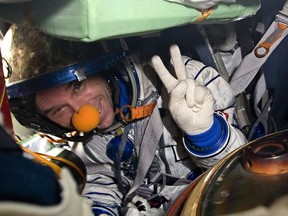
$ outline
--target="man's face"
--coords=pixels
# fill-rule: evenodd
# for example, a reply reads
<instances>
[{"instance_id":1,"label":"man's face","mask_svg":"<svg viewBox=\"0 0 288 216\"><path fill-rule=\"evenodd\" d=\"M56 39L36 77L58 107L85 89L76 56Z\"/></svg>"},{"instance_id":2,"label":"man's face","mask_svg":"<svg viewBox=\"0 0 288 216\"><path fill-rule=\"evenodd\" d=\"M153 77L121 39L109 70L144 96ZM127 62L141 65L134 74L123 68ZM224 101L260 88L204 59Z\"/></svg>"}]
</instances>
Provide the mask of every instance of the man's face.
<instances>
[{"instance_id":1,"label":"man's face","mask_svg":"<svg viewBox=\"0 0 288 216\"><path fill-rule=\"evenodd\" d=\"M75 112L78 112L79 108L85 104L89 104L97 108L100 113L100 122L97 128L102 129L107 128L112 125L115 117L115 113L113 109L113 104L111 96L110 88L105 80L99 77L92 77L80 82L74 82L55 87L50 89L44 90L36 94L36 105L42 114L54 122L66 128L70 129L74 128L71 122L72 116Z\"/></svg>"}]
</instances>

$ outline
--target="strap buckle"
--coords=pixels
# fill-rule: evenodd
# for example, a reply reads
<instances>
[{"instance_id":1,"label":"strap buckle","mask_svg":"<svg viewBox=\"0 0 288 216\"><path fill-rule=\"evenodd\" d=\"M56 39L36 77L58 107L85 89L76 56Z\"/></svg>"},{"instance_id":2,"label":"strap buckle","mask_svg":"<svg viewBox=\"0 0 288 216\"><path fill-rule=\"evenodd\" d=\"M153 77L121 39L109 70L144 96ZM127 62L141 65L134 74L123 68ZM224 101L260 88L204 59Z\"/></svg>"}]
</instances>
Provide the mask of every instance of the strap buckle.
<instances>
[{"instance_id":1,"label":"strap buckle","mask_svg":"<svg viewBox=\"0 0 288 216\"><path fill-rule=\"evenodd\" d=\"M279 14L276 15L275 20L284 24L288 25L288 2L287 0L282 9L282 10L279 11Z\"/></svg>"},{"instance_id":2,"label":"strap buckle","mask_svg":"<svg viewBox=\"0 0 288 216\"><path fill-rule=\"evenodd\" d=\"M284 33L288 28L288 2L287 0L280 12L275 16L275 20L274 22L276 26L275 30L271 33L265 41L260 44L254 49L254 53L256 57L261 58L265 57L269 52L270 51L270 47L275 43L282 37Z\"/></svg>"},{"instance_id":3,"label":"strap buckle","mask_svg":"<svg viewBox=\"0 0 288 216\"><path fill-rule=\"evenodd\" d=\"M152 114L153 110L157 103L155 102L142 106L138 107L133 107L130 105L126 105L122 106L120 110L119 110L122 120L126 122L130 122L139 119L144 118ZM126 109L128 109L128 114L125 115ZM125 109L125 113L124 111Z\"/></svg>"}]
</instances>

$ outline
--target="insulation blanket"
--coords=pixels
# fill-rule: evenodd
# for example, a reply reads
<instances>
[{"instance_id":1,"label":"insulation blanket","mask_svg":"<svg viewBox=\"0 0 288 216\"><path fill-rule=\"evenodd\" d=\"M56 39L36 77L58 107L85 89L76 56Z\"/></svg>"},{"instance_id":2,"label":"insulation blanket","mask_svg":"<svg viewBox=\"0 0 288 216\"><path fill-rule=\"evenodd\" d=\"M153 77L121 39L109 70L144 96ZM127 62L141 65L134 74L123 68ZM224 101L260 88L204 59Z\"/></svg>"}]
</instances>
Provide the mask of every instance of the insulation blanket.
<instances>
[{"instance_id":1,"label":"insulation blanket","mask_svg":"<svg viewBox=\"0 0 288 216\"><path fill-rule=\"evenodd\" d=\"M194 23L207 24L229 22L242 19L253 15L258 11L260 4L260 0L237 0L236 3L220 3L211 8L211 14L202 21L198 22L202 15L201 11L195 8L163 0L47 0L32 0L30 1L22 1L11 3L0 3L0 18L6 21L37 28L42 31L51 35L83 41L92 41L109 38L144 34L154 32L176 26Z\"/></svg>"}]
</instances>

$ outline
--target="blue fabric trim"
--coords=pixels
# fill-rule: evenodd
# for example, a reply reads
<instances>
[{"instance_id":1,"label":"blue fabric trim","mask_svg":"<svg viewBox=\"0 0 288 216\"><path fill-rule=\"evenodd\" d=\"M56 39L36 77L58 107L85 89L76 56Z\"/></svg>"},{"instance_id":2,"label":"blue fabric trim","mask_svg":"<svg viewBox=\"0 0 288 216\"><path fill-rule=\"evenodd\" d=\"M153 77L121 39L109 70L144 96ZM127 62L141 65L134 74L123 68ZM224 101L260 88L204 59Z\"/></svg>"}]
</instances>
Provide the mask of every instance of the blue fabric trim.
<instances>
[{"instance_id":1,"label":"blue fabric trim","mask_svg":"<svg viewBox=\"0 0 288 216\"><path fill-rule=\"evenodd\" d=\"M203 71L205 69L209 66L206 65L202 67L195 76L194 79L195 81L198 77Z\"/></svg>"},{"instance_id":2,"label":"blue fabric trim","mask_svg":"<svg viewBox=\"0 0 288 216\"><path fill-rule=\"evenodd\" d=\"M87 183L94 183L96 181L101 179L103 177L97 177L91 180L87 181Z\"/></svg>"},{"instance_id":3,"label":"blue fabric trim","mask_svg":"<svg viewBox=\"0 0 288 216\"><path fill-rule=\"evenodd\" d=\"M206 83L205 86L207 86L216 79L220 77L220 74L218 74L218 75L209 80L210 81Z\"/></svg>"},{"instance_id":4,"label":"blue fabric trim","mask_svg":"<svg viewBox=\"0 0 288 216\"><path fill-rule=\"evenodd\" d=\"M106 70L128 58L128 51L119 51L121 52L110 53L104 56L88 60L78 64L73 65L51 73L46 73L33 78L13 83L7 85L7 92L10 98L22 97L33 94L39 91L56 86L70 82L78 80L78 78L75 74L76 71L83 73L81 76L86 77L91 75L96 74L104 70Z\"/></svg>"},{"instance_id":5,"label":"blue fabric trim","mask_svg":"<svg viewBox=\"0 0 288 216\"><path fill-rule=\"evenodd\" d=\"M118 155L120 146L121 146L122 137L123 135L121 136L117 136L111 139L109 143L107 144L106 149L106 154L111 160L115 161ZM128 161L132 155L134 146L133 142L128 138L124 147L121 159L121 162Z\"/></svg>"},{"instance_id":6,"label":"blue fabric trim","mask_svg":"<svg viewBox=\"0 0 288 216\"><path fill-rule=\"evenodd\" d=\"M93 180L89 181L87 181L87 183L95 185L107 186L115 184L115 182L107 183L97 182L93 182Z\"/></svg>"},{"instance_id":7,"label":"blue fabric trim","mask_svg":"<svg viewBox=\"0 0 288 216\"><path fill-rule=\"evenodd\" d=\"M115 199L116 198L112 195L108 193L94 192L89 192L82 195L85 196L89 197L89 195L99 195L104 196L111 197Z\"/></svg>"},{"instance_id":8,"label":"blue fabric trim","mask_svg":"<svg viewBox=\"0 0 288 216\"><path fill-rule=\"evenodd\" d=\"M188 63L194 59L188 58L190 59L186 60L186 62L184 64L186 67Z\"/></svg>"},{"instance_id":9,"label":"blue fabric trim","mask_svg":"<svg viewBox=\"0 0 288 216\"><path fill-rule=\"evenodd\" d=\"M226 121L220 116L216 114L214 114L213 120L214 120L213 124L210 129L203 133L196 135L190 135L185 133L184 136L184 144L188 151L192 154L204 157L212 154L218 151L226 142L225 142L229 134L228 126Z\"/></svg>"},{"instance_id":10,"label":"blue fabric trim","mask_svg":"<svg viewBox=\"0 0 288 216\"><path fill-rule=\"evenodd\" d=\"M99 207L104 208L108 210L117 209L122 206L119 205L121 204L113 203L115 204L109 204L97 201L94 200L93 203L92 207Z\"/></svg>"},{"instance_id":11,"label":"blue fabric trim","mask_svg":"<svg viewBox=\"0 0 288 216\"><path fill-rule=\"evenodd\" d=\"M116 216L116 214L110 211L108 211L108 209L101 208L97 207L92 207L93 214L96 216L99 215L115 216Z\"/></svg>"},{"instance_id":12,"label":"blue fabric trim","mask_svg":"<svg viewBox=\"0 0 288 216\"><path fill-rule=\"evenodd\" d=\"M95 201L93 201L92 210L95 216L98 215L104 214L105 215L114 216L118 215L119 209L120 211L121 206L117 204L111 205Z\"/></svg>"},{"instance_id":13,"label":"blue fabric trim","mask_svg":"<svg viewBox=\"0 0 288 216\"><path fill-rule=\"evenodd\" d=\"M129 104L129 99L128 95L127 90L123 82L119 79L118 78L117 82L120 88L121 92L120 98L119 107L120 108L125 105Z\"/></svg>"}]
</instances>

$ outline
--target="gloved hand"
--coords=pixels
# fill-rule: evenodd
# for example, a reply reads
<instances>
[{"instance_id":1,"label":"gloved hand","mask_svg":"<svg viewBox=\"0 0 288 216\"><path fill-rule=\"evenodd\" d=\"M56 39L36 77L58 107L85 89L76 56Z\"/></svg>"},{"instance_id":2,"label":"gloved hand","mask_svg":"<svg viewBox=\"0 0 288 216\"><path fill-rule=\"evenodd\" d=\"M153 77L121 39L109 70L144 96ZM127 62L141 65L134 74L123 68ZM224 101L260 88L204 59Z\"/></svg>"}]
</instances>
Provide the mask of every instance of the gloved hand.
<instances>
[{"instance_id":1,"label":"gloved hand","mask_svg":"<svg viewBox=\"0 0 288 216\"><path fill-rule=\"evenodd\" d=\"M170 52L173 64L176 74L177 78L173 77L164 65L160 57L158 56L152 56L152 63L155 70L162 81L167 90L170 95L170 98L168 106L172 116L175 121L180 128L185 132L190 135L196 135L202 133L206 131L211 127L213 123L213 119L214 109L213 107L214 101L213 97L210 91L207 87L199 85L194 79L187 77L185 65L184 65L180 51L178 45L172 45L170 48Z\"/></svg>"},{"instance_id":2,"label":"gloved hand","mask_svg":"<svg viewBox=\"0 0 288 216\"><path fill-rule=\"evenodd\" d=\"M163 209L151 208L150 205L147 200L137 195L133 197L133 199L127 205L127 206L121 208L121 214L129 216L129 215L138 216L159 216L164 215L164 213Z\"/></svg>"}]
</instances>

